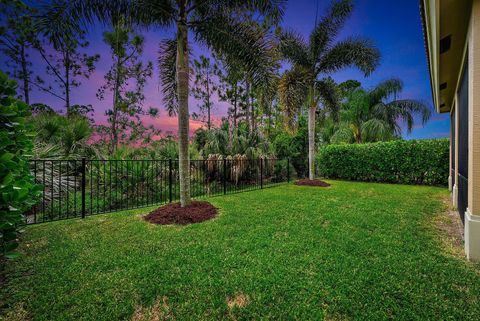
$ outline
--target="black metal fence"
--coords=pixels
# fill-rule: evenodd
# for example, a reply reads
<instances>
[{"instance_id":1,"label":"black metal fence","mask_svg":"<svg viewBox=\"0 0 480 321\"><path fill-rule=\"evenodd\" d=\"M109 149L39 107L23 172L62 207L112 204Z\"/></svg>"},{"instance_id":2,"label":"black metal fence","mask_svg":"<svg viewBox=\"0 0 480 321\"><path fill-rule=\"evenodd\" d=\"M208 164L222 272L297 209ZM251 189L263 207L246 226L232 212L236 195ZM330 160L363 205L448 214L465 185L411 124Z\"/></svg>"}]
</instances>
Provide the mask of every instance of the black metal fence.
<instances>
[{"instance_id":1,"label":"black metal fence","mask_svg":"<svg viewBox=\"0 0 480 321\"><path fill-rule=\"evenodd\" d=\"M173 202L179 200L179 173L177 160L31 160L31 169L37 183L43 185L42 199L26 214L26 223L31 224L92 215ZM290 161L286 159L263 158L259 159L226 159L210 160L190 160L190 185L192 197L214 196L274 186L290 180Z\"/></svg>"}]
</instances>

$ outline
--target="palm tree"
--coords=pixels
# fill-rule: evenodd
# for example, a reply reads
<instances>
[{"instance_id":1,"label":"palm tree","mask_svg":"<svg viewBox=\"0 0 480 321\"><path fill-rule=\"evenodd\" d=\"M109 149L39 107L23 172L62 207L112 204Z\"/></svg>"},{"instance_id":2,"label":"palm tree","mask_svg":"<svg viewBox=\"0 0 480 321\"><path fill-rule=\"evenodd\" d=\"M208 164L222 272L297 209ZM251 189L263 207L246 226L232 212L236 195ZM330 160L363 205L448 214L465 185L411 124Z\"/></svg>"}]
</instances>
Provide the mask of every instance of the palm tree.
<instances>
[{"instance_id":1,"label":"palm tree","mask_svg":"<svg viewBox=\"0 0 480 321\"><path fill-rule=\"evenodd\" d=\"M345 142L348 143L354 142L359 143L379 141L392 139L396 137L400 137L402 133L401 121L405 122L408 133L410 133L414 125L415 117L419 117L423 125L430 119L431 111L429 107L421 101L406 99L396 99L397 95L402 91L403 87L402 81L398 79L390 79L380 83L374 88L368 91L359 87L349 94L346 101L343 105L340 116L341 120L339 127L330 140L335 143Z\"/></svg>"},{"instance_id":2,"label":"palm tree","mask_svg":"<svg viewBox=\"0 0 480 321\"><path fill-rule=\"evenodd\" d=\"M290 127L294 126L297 115L303 105L308 106L309 179L314 179L315 125L315 115L320 102L326 108L330 108L333 117L338 119L338 104L336 104L336 91L332 82L321 78L329 74L349 66L356 66L367 76L375 69L379 62L380 56L379 52L370 40L362 38L349 38L340 42L334 41L352 11L353 7L351 0L338 0L333 2L327 14L315 27L311 34L308 43L298 34L291 31L281 32L279 41L281 50L286 60L292 63L293 67L283 75L279 85L279 93L281 104L285 112Z\"/></svg>"},{"instance_id":3,"label":"palm tree","mask_svg":"<svg viewBox=\"0 0 480 321\"><path fill-rule=\"evenodd\" d=\"M93 133L93 129L88 119L84 116L73 114L66 116L60 115L53 112L46 111L31 117L28 121L33 125L36 135L34 153L35 158L62 159L77 159L84 157L101 158L100 152L98 148L90 143L89 141Z\"/></svg>"},{"instance_id":4,"label":"palm tree","mask_svg":"<svg viewBox=\"0 0 480 321\"><path fill-rule=\"evenodd\" d=\"M283 14L285 0L124 0L74 0L63 3L73 20L85 19L91 23L97 18L108 23L115 20L120 15L127 17L134 23L145 26L152 26L164 28L175 27L174 38L162 42L159 61L161 71L160 78L167 107L171 114L178 114L180 198L182 208L190 203L190 185L188 144L189 126L189 108L188 104L190 69L189 59L190 55L190 45L189 34L193 35L195 41L213 50L215 54L228 57L227 61L240 61L252 74L254 83L261 83L263 78L271 72L268 57L264 54L268 49L269 43L258 34L245 20L259 14L272 21L279 22Z\"/></svg>"}]
</instances>

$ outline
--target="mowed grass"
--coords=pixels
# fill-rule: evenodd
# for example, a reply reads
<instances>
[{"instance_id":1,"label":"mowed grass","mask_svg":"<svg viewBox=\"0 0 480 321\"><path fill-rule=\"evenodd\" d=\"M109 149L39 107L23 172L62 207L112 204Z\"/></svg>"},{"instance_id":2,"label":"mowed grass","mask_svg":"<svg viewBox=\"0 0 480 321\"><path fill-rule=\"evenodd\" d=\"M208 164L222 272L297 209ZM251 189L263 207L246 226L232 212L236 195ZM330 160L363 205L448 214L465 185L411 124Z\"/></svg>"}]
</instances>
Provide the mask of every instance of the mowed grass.
<instances>
[{"instance_id":1,"label":"mowed grass","mask_svg":"<svg viewBox=\"0 0 480 321\"><path fill-rule=\"evenodd\" d=\"M2 287L5 319L62 320L214 320L225 319L248 320L394 319L411 320L478 320L480 313L480 267L464 260L448 236L438 225L448 226L450 218L445 215L448 192L443 188L330 181L333 187L322 188L288 185L257 191L212 198L211 202L220 209L220 215L213 220L189 226L154 226L143 221L140 216L150 210L144 209L27 227L21 247L22 257L7 266L8 283Z\"/></svg>"}]
</instances>

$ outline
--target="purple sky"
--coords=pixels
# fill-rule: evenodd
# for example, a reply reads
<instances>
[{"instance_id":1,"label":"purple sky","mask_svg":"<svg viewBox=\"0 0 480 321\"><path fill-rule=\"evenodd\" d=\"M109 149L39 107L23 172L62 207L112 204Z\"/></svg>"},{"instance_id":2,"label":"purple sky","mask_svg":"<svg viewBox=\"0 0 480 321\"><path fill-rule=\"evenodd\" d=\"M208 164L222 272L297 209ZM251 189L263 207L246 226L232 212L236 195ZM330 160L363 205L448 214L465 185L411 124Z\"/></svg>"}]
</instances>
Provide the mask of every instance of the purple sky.
<instances>
[{"instance_id":1,"label":"purple sky","mask_svg":"<svg viewBox=\"0 0 480 321\"><path fill-rule=\"evenodd\" d=\"M423 100L433 108L420 19L418 0L404 0L393 5L391 1L367 0L356 0L353 14L338 39L356 35L370 37L380 49L382 56L381 65L368 79L355 69L348 69L332 75L335 80L339 82L351 79L358 79L365 88L370 88L380 81L393 77L398 77L404 81L404 92L398 97ZM104 112L111 102L111 98L107 96L106 101L99 101L95 94L103 82L103 76L109 69L112 62L109 50L102 40L103 27L95 26L89 31L88 38L91 44L87 52L100 54L101 58L93 75L72 93L72 104L92 104L95 109L95 119L101 121L105 119ZM144 61L154 61L154 75L145 88L146 100L145 107L152 106L159 107L161 111L160 118L145 121L151 123L164 132L176 132L177 119L168 117L163 108L158 80L158 70L156 64L159 41L173 34L173 30L165 31L150 30L144 33L145 39ZM291 0L287 5L282 27L294 29L307 37L314 25L317 0ZM448 116L434 113L432 118L426 126L416 125L411 135L403 134L406 139L448 137L449 120ZM32 102L43 102L57 109L62 109L62 102L53 97L41 92L33 92ZM219 119L226 114L227 104L216 102L214 115ZM44 65L37 55L32 55L34 62L34 71L40 75L44 74ZM330 1L319 1L319 17L321 17ZM205 49L194 45L194 55L209 54ZM191 98L191 111L197 111L196 102ZM202 125L192 121L191 127L192 131Z\"/></svg>"}]
</instances>

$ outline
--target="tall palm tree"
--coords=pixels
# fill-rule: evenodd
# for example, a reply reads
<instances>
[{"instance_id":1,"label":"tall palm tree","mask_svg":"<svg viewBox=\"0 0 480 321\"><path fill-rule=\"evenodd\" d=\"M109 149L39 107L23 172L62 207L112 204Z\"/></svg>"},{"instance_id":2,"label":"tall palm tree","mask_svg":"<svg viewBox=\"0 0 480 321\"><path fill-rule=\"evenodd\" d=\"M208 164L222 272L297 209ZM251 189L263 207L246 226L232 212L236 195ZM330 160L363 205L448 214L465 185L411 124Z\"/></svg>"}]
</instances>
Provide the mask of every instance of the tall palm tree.
<instances>
[{"instance_id":1,"label":"tall palm tree","mask_svg":"<svg viewBox=\"0 0 480 321\"><path fill-rule=\"evenodd\" d=\"M139 25L165 28L174 27L174 38L162 42L159 63L161 71L160 78L167 107L171 114L178 113L180 201L182 207L190 204L190 185L188 143L189 127L189 108L188 104L190 69L189 59L190 55L190 34L199 43L208 47L221 56L230 57L227 61L239 61L252 73L254 82L261 83L263 78L271 72L268 57L264 53L268 50L269 42L262 38L244 19L260 15L279 23L283 14L285 0L118 0L114 1L104 0L74 0L64 1L71 18L79 20L84 19L92 23L96 18L110 23L119 15L123 15Z\"/></svg>"},{"instance_id":2,"label":"tall palm tree","mask_svg":"<svg viewBox=\"0 0 480 321\"><path fill-rule=\"evenodd\" d=\"M419 117L422 124L425 124L429 119L431 115L431 111L429 107L421 101L406 99L396 99L397 95L402 91L403 87L402 81L398 79L390 79L380 83L374 88L368 91L361 88L356 89L348 95L346 102L343 105L341 113L341 121L339 127L332 137L331 142L353 142L360 143L387 140L401 136L402 132L401 121L406 124L406 129L410 133L414 125L415 117Z\"/></svg>"},{"instance_id":3,"label":"tall palm tree","mask_svg":"<svg viewBox=\"0 0 480 321\"><path fill-rule=\"evenodd\" d=\"M379 62L380 53L370 40L362 38L349 38L340 42L335 42L336 37L353 10L352 0L336 0L332 4L326 15L315 27L310 35L308 42L295 32L289 31L280 33L280 49L286 59L293 64L292 69L286 72L280 81L279 88L280 101L291 126L295 124L296 116L303 106L308 106L309 179L314 179L315 125L315 115L320 102L326 108L332 108L331 112L334 118L338 118L338 106L335 102L336 91L332 82L322 78L329 74L349 66L356 66L367 76L375 69Z\"/></svg>"}]
</instances>

